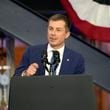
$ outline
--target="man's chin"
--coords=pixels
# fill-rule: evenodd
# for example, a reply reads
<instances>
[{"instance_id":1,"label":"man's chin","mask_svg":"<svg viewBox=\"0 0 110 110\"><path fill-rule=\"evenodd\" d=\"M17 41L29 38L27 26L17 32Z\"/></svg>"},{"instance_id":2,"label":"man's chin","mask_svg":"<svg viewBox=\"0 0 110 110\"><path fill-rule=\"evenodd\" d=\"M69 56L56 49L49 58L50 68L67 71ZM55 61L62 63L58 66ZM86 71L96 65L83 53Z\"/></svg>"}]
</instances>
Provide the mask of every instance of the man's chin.
<instances>
[{"instance_id":1,"label":"man's chin","mask_svg":"<svg viewBox=\"0 0 110 110\"><path fill-rule=\"evenodd\" d=\"M54 48L58 46L54 43L49 44L52 45L50 46Z\"/></svg>"}]
</instances>

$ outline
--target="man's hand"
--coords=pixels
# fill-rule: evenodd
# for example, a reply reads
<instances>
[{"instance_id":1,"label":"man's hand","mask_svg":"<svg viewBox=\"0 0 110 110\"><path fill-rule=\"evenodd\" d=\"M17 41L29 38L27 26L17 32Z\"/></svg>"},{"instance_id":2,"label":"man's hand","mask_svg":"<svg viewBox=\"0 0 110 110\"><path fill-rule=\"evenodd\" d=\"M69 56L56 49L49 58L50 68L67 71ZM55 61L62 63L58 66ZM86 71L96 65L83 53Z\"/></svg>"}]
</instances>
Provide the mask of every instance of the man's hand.
<instances>
[{"instance_id":1,"label":"man's hand","mask_svg":"<svg viewBox=\"0 0 110 110\"><path fill-rule=\"evenodd\" d=\"M30 64L28 68L27 67L27 71L26 69L22 74L22 76L30 76L34 75L37 71L39 67L40 66L36 63L31 63L33 64Z\"/></svg>"}]
</instances>

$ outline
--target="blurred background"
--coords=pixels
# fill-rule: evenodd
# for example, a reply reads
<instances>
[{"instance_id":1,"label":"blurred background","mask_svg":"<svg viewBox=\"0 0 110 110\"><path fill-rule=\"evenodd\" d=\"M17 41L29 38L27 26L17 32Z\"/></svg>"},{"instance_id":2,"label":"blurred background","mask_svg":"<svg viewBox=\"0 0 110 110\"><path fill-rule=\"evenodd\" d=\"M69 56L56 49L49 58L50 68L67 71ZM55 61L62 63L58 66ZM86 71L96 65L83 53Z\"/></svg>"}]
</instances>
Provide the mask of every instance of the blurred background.
<instances>
[{"instance_id":1,"label":"blurred background","mask_svg":"<svg viewBox=\"0 0 110 110\"><path fill-rule=\"evenodd\" d=\"M110 110L110 80L109 82L110 74L110 21L107 19L110 19L110 14L108 10L110 10L110 1L108 0L92 0L94 1L88 0L84 0L83 4L80 0L79 1L78 3L77 0L71 1L73 0L45 0L47 1L41 0L0 0L0 110L7 110L8 108L9 88L11 77L13 76L15 69L19 64L22 56L25 50L28 46L33 45L44 43L48 42L47 41L46 36L47 38L47 24L48 18L52 15L58 13L60 13L64 14L70 18L71 23L71 27L70 29L71 33L71 37L67 40L66 44L72 49L76 50L84 56L86 63L86 74L92 74L94 83L93 88L95 93L97 106L97 110ZM101 10L104 13L100 13ZM106 7L108 8L102 8L104 7L102 6ZM85 16L88 15L87 17Z\"/></svg>"}]
</instances>

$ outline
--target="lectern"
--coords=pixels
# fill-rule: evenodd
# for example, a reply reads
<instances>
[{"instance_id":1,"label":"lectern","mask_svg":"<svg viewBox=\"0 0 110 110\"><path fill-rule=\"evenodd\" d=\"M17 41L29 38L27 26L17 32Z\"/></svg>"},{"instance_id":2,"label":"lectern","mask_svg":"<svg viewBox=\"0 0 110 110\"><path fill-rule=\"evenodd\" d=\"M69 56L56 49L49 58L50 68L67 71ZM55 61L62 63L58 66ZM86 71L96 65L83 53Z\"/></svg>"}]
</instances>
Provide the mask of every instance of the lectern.
<instances>
[{"instance_id":1,"label":"lectern","mask_svg":"<svg viewBox=\"0 0 110 110\"><path fill-rule=\"evenodd\" d=\"M96 110L96 104L95 97L93 89L93 84L92 77L89 75L66 75L62 76L62 75L60 76L38 76L26 77L16 76L12 78L10 83L9 100L9 110Z\"/></svg>"}]
</instances>

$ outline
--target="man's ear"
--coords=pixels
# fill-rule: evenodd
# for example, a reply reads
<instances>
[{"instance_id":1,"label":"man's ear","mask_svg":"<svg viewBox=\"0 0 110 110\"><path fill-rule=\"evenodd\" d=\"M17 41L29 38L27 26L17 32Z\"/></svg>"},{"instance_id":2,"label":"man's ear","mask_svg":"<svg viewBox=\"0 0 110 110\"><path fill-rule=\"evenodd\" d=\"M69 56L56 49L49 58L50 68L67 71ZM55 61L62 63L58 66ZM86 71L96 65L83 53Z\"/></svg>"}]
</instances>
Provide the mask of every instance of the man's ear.
<instances>
[{"instance_id":1,"label":"man's ear","mask_svg":"<svg viewBox=\"0 0 110 110\"><path fill-rule=\"evenodd\" d=\"M65 39L67 39L70 35L70 31L68 31L66 36Z\"/></svg>"}]
</instances>

